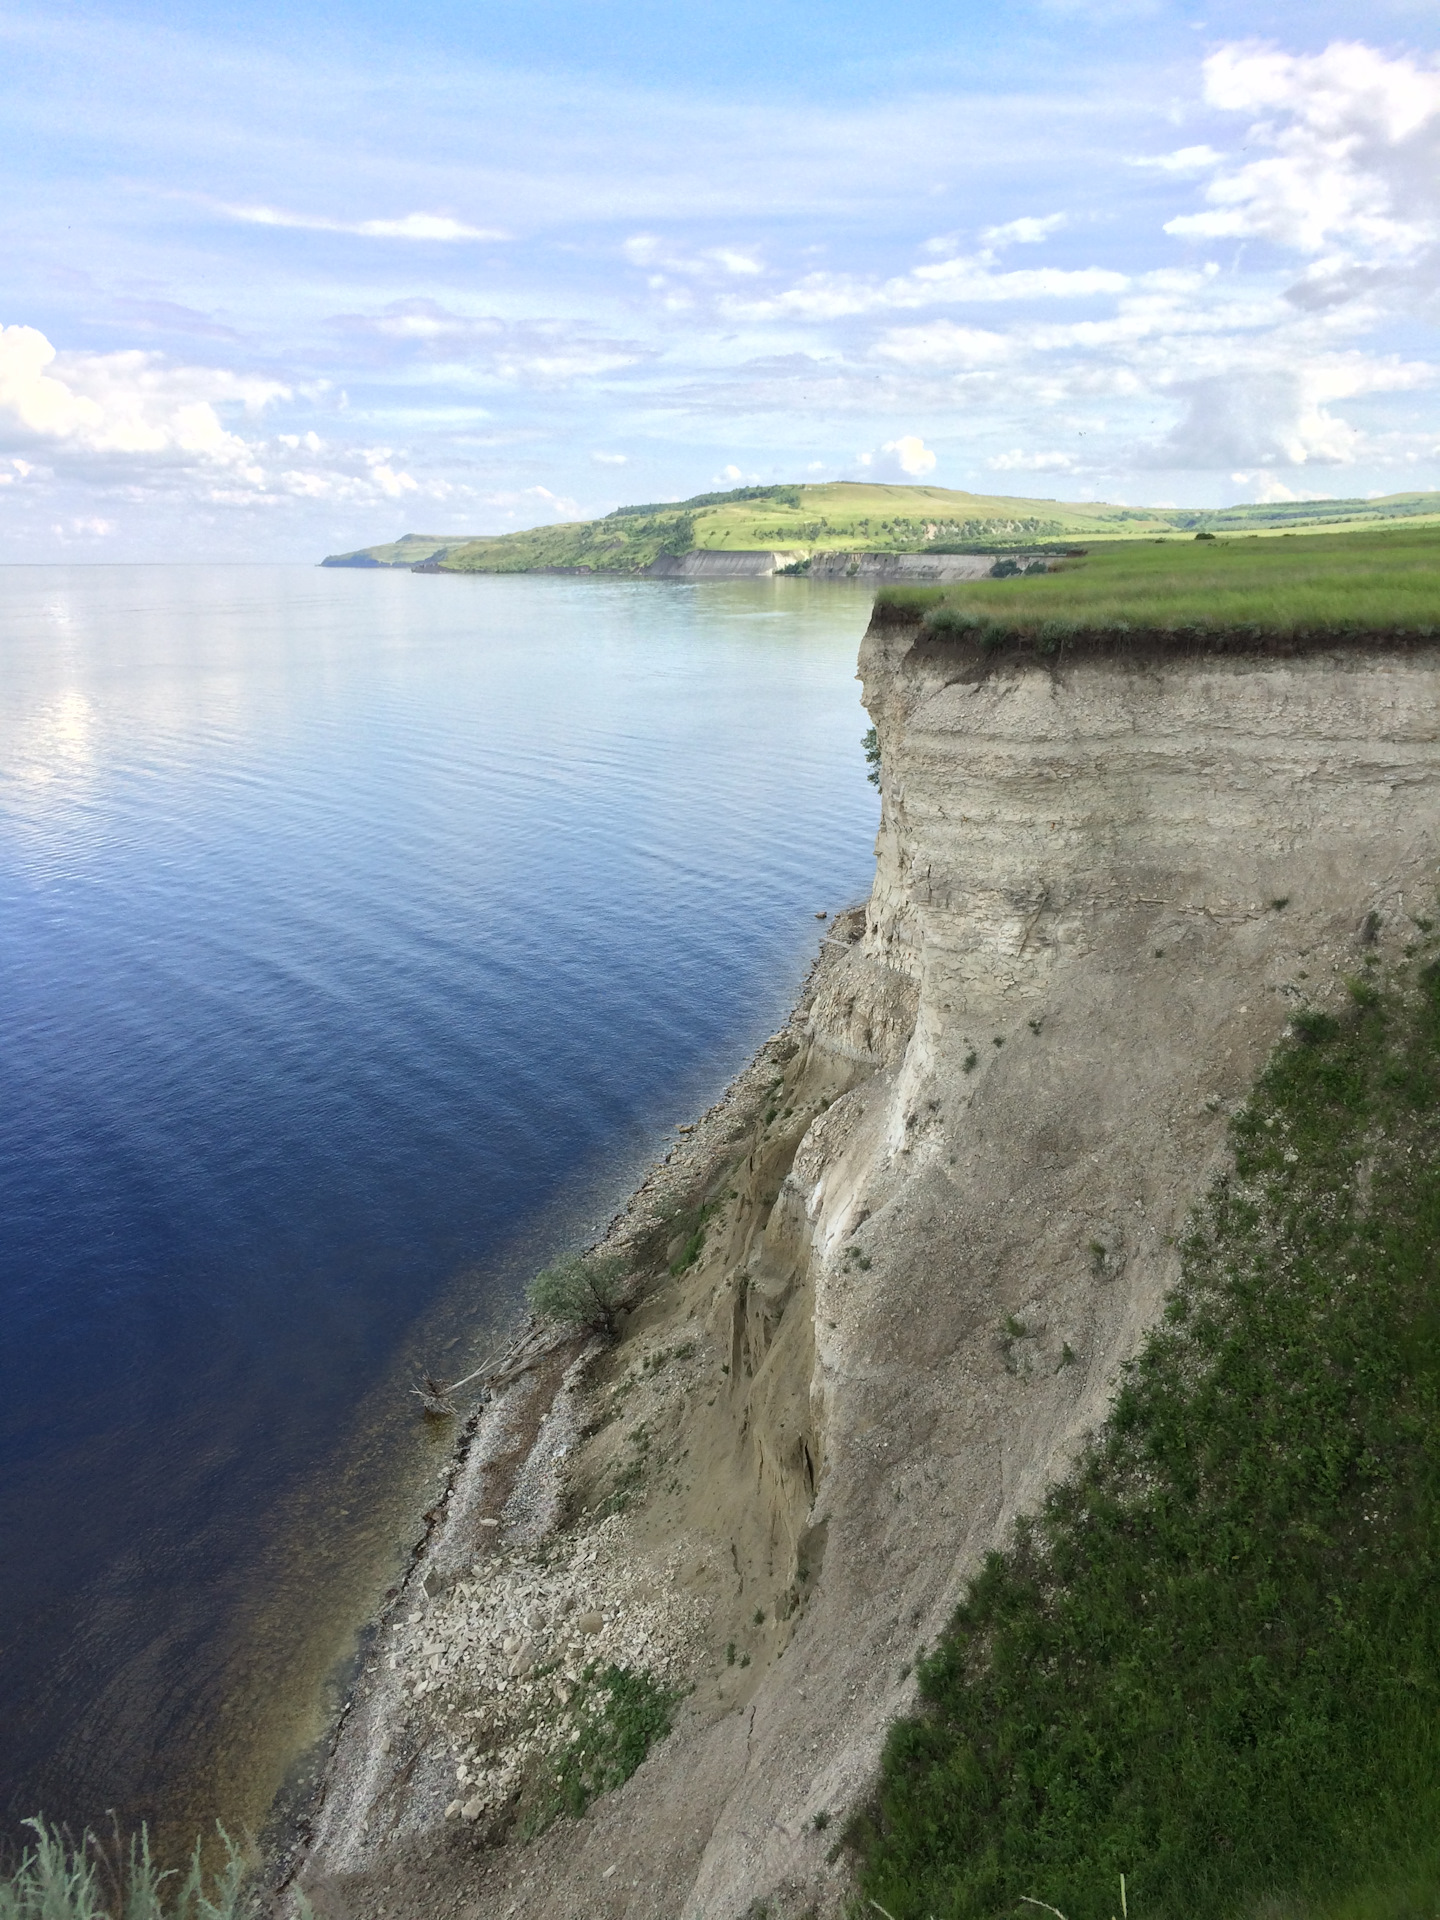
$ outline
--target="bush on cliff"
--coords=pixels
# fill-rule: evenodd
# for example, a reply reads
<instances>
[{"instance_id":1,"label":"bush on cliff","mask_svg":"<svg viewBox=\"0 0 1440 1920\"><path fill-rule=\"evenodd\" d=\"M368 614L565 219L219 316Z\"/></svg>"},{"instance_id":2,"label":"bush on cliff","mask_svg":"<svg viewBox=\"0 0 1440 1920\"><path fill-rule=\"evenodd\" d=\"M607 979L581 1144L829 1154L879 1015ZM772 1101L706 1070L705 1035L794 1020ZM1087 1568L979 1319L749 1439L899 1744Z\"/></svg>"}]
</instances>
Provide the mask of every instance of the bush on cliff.
<instances>
[{"instance_id":1,"label":"bush on cliff","mask_svg":"<svg viewBox=\"0 0 1440 1920\"><path fill-rule=\"evenodd\" d=\"M538 1316L555 1320L581 1331L600 1332L613 1339L618 1331L617 1317L625 1302L628 1270L625 1261L615 1256L601 1256L594 1253L569 1257L539 1272L528 1285L527 1298L531 1310Z\"/></svg>"},{"instance_id":2,"label":"bush on cliff","mask_svg":"<svg viewBox=\"0 0 1440 1920\"><path fill-rule=\"evenodd\" d=\"M876 1805L854 1825L865 1895L899 1920L978 1920L1042 1900L1075 1920L1111 1920L1125 1873L1133 1920L1215 1920L1232 1915L1433 1916L1440 1879L1440 970L1357 980L1344 1018L1300 1018L1232 1127L1236 1172L1217 1181L1184 1246L1183 1283L1119 1390L1107 1428L1007 1553L992 1555L920 1676L920 1711L891 1730Z\"/></svg>"}]
</instances>

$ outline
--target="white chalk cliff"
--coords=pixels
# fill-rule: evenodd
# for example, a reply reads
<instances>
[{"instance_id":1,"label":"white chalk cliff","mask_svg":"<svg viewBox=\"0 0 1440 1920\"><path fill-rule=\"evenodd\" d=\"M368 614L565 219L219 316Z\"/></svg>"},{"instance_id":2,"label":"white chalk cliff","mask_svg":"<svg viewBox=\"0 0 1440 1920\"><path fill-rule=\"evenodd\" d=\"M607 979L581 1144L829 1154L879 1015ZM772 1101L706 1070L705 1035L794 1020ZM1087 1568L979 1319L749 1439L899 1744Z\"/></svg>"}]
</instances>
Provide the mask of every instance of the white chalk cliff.
<instances>
[{"instance_id":1,"label":"white chalk cliff","mask_svg":"<svg viewBox=\"0 0 1440 1920\"><path fill-rule=\"evenodd\" d=\"M860 658L866 700L883 748L883 814L871 901L832 935L799 1013L617 1229L616 1245L639 1245L664 1197L713 1200L701 1260L655 1289L615 1348L555 1399L544 1425L574 1597L546 1588L535 1629L559 1661L590 1579L603 1629L694 1685L671 1734L624 1787L523 1847L456 1816L447 1773L469 1706L459 1662L450 1707L425 1722L413 1695L354 1715L305 1875L322 1913L433 1913L439 1885L471 1914L740 1916L761 1900L777 1912L832 1911L847 1883L831 1843L872 1780L886 1725L911 1702L916 1646L933 1643L977 1566L1103 1418L1116 1380L1174 1280L1184 1216L1224 1157L1226 1123L1296 1008L1328 998L1369 942L1389 943L1434 905L1440 840L1440 651L1395 645L1219 651L1140 641L1055 657L991 655L898 618L873 622ZM520 1481L484 1534L462 1500L446 1524L459 1587L418 1608L438 1638L465 1636L521 1562L485 1570L519 1512ZM663 1462L632 1509L597 1518L636 1422ZM396 1783L405 1738L427 1759ZM372 1764L384 1722L395 1764Z\"/></svg>"}]
</instances>

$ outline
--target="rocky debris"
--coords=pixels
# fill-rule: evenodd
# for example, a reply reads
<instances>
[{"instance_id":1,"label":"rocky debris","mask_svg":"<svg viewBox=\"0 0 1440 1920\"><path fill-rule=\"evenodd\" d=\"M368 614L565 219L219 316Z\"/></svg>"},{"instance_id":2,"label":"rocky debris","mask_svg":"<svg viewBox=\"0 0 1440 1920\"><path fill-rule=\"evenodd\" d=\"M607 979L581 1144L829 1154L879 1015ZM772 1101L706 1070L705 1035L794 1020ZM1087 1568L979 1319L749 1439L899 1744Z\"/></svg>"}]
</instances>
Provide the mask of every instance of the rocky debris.
<instances>
[{"instance_id":1,"label":"rocky debris","mask_svg":"<svg viewBox=\"0 0 1440 1920\"><path fill-rule=\"evenodd\" d=\"M423 1715L428 1750L443 1749L453 1762L455 1796L445 1808L445 1818L472 1824L508 1805L519 1791L528 1767L579 1734L567 1710L587 1672L612 1666L648 1675L666 1688L684 1687L706 1634L704 1608L676 1587L673 1575L697 1551L694 1543L677 1542L667 1566L631 1554L623 1516L614 1513L581 1533L553 1538L547 1548L477 1561L471 1573L428 1604L417 1604L389 1624L383 1656L400 1713L414 1723Z\"/></svg>"}]
</instances>

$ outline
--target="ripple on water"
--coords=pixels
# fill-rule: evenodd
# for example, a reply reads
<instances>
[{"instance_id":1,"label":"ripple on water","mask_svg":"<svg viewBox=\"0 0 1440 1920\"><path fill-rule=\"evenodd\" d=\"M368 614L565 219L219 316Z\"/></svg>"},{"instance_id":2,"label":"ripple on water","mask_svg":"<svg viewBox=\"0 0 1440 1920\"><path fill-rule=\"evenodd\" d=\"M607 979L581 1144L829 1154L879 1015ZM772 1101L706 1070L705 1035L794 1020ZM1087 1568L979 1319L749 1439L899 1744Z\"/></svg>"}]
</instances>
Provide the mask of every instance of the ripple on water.
<instances>
[{"instance_id":1,"label":"ripple on water","mask_svg":"<svg viewBox=\"0 0 1440 1920\"><path fill-rule=\"evenodd\" d=\"M865 782L853 658L869 604L861 592L794 581L707 583L435 578L294 568L79 568L0 571L0 1003L7 1008L0 1111L0 1272L7 1332L0 1354L0 1525L11 1548L0 1558L0 1796L9 1825L40 1807L78 1824L113 1807L181 1834L215 1813L253 1823L320 1710L321 1680L392 1573L416 1485L437 1465L398 1388L414 1359L471 1351L508 1312L533 1264L610 1209L673 1121L707 1100L787 1006L816 940L812 910L856 899L868 886L876 800Z\"/></svg>"}]
</instances>

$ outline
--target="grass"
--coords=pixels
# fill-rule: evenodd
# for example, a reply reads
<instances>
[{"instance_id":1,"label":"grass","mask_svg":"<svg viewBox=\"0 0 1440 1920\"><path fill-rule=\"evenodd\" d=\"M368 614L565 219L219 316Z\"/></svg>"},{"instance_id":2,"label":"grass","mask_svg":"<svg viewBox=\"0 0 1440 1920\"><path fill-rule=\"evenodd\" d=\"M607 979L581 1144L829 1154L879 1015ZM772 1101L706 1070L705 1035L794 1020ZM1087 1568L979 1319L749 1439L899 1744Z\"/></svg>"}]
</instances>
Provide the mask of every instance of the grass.
<instances>
[{"instance_id":1,"label":"grass","mask_svg":"<svg viewBox=\"0 0 1440 1920\"><path fill-rule=\"evenodd\" d=\"M936 637L972 642L985 652L1021 639L1040 653L1056 654L1087 634L1204 637L1222 633L1259 637L1328 636L1401 630L1427 637L1440 636L1440 531L1405 528L1274 540L1236 539L1182 543L1127 542L1093 549L1083 560L1067 562L1056 572L937 588L890 588L877 595L877 610L896 618L919 620Z\"/></svg>"},{"instance_id":2,"label":"grass","mask_svg":"<svg viewBox=\"0 0 1440 1920\"><path fill-rule=\"evenodd\" d=\"M0 1874L0 1920L237 1920L251 1911L250 1866L242 1849L221 1829L226 1861L208 1882L202 1870L199 1843L185 1875L160 1869L152 1858L146 1829L124 1843L117 1832L110 1844L102 1844L88 1831L75 1846L61 1830L36 1817L25 1823L36 1837L10 1872ZM302 1901L298 1913L308 1916L308 1906Z\"/></svg>"},{"instance_id":3,"label":"grass","mask_svg":"<svg viewBox=\"0 0 1440 1920\"><path fill-rule=\"evenodd\" d=\"M1440 967L1366 982L1341 1015L1301 1015L1231 1128L1236 1170L1216 1183L1183 1244L1183 1281L1125 1380L1093 1448L1006 1552L991 1556L920 1675L921 1710L891 1729L875 1804L852 1825L864 1895L901 1920L977 1920L1014 1912L1023 1898L1051 1903L1074 1920L1110 1920L1122 1871L1134 1919L1430 1920L1440 1887L1440 1032Z\"/></svg>"},{"instance_id":4,"label":"grass","mask_svg":"<svg viewBox=\"0 0 1440 1920\"><path fill-rule=\"evenodd\" d=\"M523 1822L527 1839L540 1834L563 1812L578 1818L598 1795L624 1784L644 1760L652 1744L670 1733L672 1711L680 1696L644 1673L612 1665L588 1668L576 1689L568 1718L576 1737L567 1739L553 1759L543 1787Z\"/></svg>"}]
</instances>

